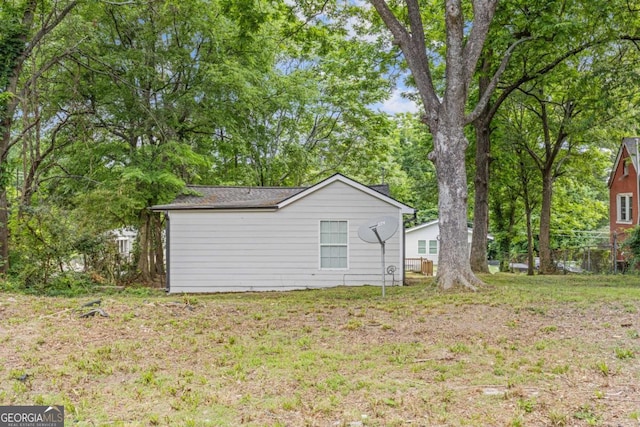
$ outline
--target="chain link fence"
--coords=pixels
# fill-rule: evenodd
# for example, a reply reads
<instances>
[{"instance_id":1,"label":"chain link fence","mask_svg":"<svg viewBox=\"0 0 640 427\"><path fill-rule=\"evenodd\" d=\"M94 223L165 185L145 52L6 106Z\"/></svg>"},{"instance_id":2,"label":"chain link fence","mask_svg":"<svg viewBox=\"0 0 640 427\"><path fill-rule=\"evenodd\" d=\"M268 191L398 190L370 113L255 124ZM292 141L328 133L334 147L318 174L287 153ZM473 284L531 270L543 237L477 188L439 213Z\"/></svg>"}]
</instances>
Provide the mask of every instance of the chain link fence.
<instances>
[{"instance_id":1,"label":"chain link fence","mask_svg":"<svg viewBox=\"0 0 640 427\"><path fill-rule=\"evenodd\" d=\"M612 261L616 258L613 257L614 249L613 245L597 245L595 246L589 246L558 249L552 251L552 260L559 273L572 274L588 273L593 274L611 274L617 272L621 269ZM513 253L506 255L504 259L508 259L508 263L503 263L503 267L513 272L526 272L528 269L527 253ZM539 268L539 257L534 257L534 269L536 272Z\"/></svg>"}]
</instances>

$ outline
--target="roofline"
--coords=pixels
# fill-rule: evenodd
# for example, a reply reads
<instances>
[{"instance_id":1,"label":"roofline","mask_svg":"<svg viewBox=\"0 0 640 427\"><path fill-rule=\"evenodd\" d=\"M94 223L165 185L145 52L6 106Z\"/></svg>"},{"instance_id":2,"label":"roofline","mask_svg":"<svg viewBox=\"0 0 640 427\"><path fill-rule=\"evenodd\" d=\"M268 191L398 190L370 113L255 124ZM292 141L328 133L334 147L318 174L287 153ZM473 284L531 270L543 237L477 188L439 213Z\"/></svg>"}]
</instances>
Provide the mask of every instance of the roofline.
<instances>
[{"instance_id":1,"label":"roofline","mask_svg":"<svg viewBox=\"0 0 640 427\"><path fill-rule=\"evenodd\" d=\"M337 181L341 182L395 206L400 209L402 214L414 214L416 210L415 209L396 200L380 192L347 177L339 173L337 173L302 191L283 200L278 204L278 208L282 208L312 193Z\"/></svg>"},{"instance_id":2,"label":"roofline","mask_svg":"<svg viewBox=\"0 0 640 427\"><path fill-rule=\"evenodd\" d=\"M210 205L180 205L168 204L151 206L149 209L152 211L194 210L278 210L318 190L327 186L334 182L339 181L368 194L373 197L380 199L400 209L402 214L414 214L417 210L396 200L389 196L338 173L312 186L305 188L301 191L282 200L273 205L265 206L254 206L250 207L237 205L218 207ZM300 189L304 187L285 187L293 189ZM189 185L186 187L197 188L197 186ZM276 189L281 187L267 187ZM200 186L204 188L209 186ZM247 188L255 188L253 187L244 187Z\"/></svg>"},{"instance_id":3,"label":"roofline","mask_svg":"<svg viewBox=\"0 0 640 427\"><path fill-rule=\"evenodd\" d=\"M274 211L278 209L278 206L274 205L268 206L249 207L243 206L229 206L217 207L209 205L196 206L190 205L186 205L182 206L178 205L157 205L149 208L151 211L155 211L196 210L225 210L252 211L256 210L261 211L266 210L270 210Z\"/></svg>"},{"instance_id":4,"label":"roofline","mask_svg":"<svg viewBox=\"0 0 640 427\"><path fill-rule=\"evenodd\" d=\"M437 223L439 223L439 218L434 220L433 220L413 227L406 230L405 231L406 234L417 231L426 227L431 226ZM468 234L473 234L473 228L469 227L467 227ZM490 240L494 240L494 238L489 232L486 237Z\"/></svg>"},{"instance_id":5,"label":"roofline","mask_svg":"<svg viewBox=\"0 0 640 427\"><path fill-rule=\"evenodd\" d=\"M607 183L608 188L612 188L611 187L613 183L613 178L620 162L623 150L626 146L626 142L633 139L636 143L636 148L638 148L638 144L640 144L640 137L624 137L620 145L619 145L617 154ZM631 163L635 170L636 168L636 164L632 161ZM629 153L630 156L635 153Z\"/></svg>"},{"instance_id":6,"label":"roofline","mask_svg":"<svg viewBox=\"0 0 640 427\"><path fill-rule=\"evenodd\" d=\"M407 233L419 230L435 224L439 222L439 219L436 219L431 221L415 226L410 228L406 230Z\"/></svg>"}]
</instances>

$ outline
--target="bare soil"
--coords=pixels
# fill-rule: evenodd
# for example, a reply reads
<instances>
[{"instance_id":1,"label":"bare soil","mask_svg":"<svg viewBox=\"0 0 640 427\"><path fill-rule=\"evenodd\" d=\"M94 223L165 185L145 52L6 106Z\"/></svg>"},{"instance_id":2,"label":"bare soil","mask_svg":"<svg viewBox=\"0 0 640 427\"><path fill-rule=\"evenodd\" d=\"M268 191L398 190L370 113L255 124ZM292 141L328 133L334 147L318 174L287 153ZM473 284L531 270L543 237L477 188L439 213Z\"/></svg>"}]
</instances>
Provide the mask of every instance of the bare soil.
<instances>
[{"instance_id":1,"label":"bare soil","mask_svg":"<svg viewBox=\"0 0 640 427\"><path fill-rule=\"evenodd\" d=\"M102 296L100 306L107 316L80 317L91 309L80 305L95 298L50 298L0 293L0 405L65 404L67 425L134 425L433 426L589 426L640 426L640 300L634 299L611 301L552 301L541 292L539 303L502 295L503 289L491 289L492 296L480 298L468 293L440 294L416 286L390 289L384 301L376 290L308 291L285 294L202 296Z\"/></svg>"}]
</instances>

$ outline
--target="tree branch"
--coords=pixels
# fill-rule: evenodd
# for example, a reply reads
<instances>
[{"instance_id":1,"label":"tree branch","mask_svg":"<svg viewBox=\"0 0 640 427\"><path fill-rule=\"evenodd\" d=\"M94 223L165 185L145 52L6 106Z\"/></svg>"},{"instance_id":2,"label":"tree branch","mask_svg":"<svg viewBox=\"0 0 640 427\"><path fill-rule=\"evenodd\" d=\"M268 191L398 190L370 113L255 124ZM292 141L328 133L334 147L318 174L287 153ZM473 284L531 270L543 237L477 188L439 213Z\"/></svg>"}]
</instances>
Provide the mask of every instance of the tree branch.
<instances>
[{"instance_id":1,"label":"tree branch","mask_svg":"<svg viewBox=\"0 0 640 427\"><path fill-rule=\"evenodd\" d=\"M434 125L437 120L437 110L440 104L433 85L429 65L429 61L426 51L424 32L419 6L417 0L406 0L411 30L411 35L407 29L396 17L384 0L369 0L372 4L394 37L394 41L401 49L408 64L425 108L427 122Z\"/></svg>"},{"instance_id":2,"label":"tree branch","mask_svg":"<svg viewBox=\"0 0 640 427\"><path fill-rule=\"evenodd\" d=\"M467 39L463 54L464 60L466 86L469 87L472 78L475 71L495 12L497 4L497 0L474 0L473 5L474 17L472 27Z\"/></svg>"},{"instance_id":3,"label":"tree branch","mask_svg":"<svg viewBox=\"0 0 640 427\"><path fill-rule=\"evenodd\" d=\"M515 48L522 43L523 43L532 39L528 37L517 40L512 44L511 44L505 53L499 66L488 84L486 89L472 112L465 117L465 123L468 124L477 119L488 104L497 87L499 80L506 68ZM520 82L517 86L513 87L509 93L514 90L524 82ZM495 111L491 111L491 115L495 113ZM503 98L500 103L505 100Z\"/></svg>"}]
</instances>

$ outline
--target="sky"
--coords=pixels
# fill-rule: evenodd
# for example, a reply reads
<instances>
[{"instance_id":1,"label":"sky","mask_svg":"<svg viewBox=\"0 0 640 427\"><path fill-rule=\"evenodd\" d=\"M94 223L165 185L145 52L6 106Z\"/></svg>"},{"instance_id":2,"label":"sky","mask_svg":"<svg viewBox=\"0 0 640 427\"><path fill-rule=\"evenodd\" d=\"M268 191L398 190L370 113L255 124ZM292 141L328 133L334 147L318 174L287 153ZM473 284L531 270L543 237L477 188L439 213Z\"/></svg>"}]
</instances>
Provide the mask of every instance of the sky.
<instances>
[{"instance_id":1,"label":"sky","mask_svg":"<svg viewBox=\"0 0 640 427\"><path fill-rule=\"evenodd\" d=\"M408 112L413 113L418 112L418 107L414 101L402 97L402 89L396 88L388 99L382 103L376 104L374 108L389 114L406 113Z\"/></svg>"}]
</instances>

